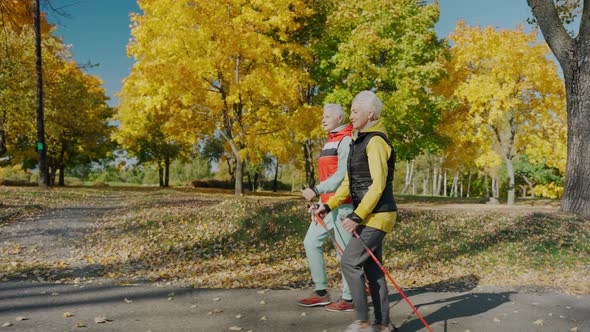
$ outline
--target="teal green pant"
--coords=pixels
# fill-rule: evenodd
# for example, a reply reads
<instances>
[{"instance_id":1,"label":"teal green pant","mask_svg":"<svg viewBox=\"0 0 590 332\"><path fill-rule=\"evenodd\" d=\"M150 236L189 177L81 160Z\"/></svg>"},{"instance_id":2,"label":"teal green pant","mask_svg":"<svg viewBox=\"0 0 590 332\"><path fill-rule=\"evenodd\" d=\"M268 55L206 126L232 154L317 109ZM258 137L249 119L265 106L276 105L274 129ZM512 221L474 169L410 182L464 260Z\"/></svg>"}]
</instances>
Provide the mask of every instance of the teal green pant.
<instances>
[{"instance_id":1,"label":"teal green pant","mask_svg":"<svg viewBox=\"0 0 590 332\"><path fill-rule=\"evenodd\" d=\"M330 236L324 227L318 223L311 222L304 240L304 245L310 268L315 290L322 290L327 289L327 279L326 268L323 250L326 239ZM324 221L328 229L333 235L337 243L344 249L348 243L352 234L342 228L340 220L353 212L352 205L345 204L327 214ZM342 277L342 298L346 300L353 300L347 283L344 277ZM341 254L335 243L334 246L340 258Z\"/></svg>"}]
</instances>

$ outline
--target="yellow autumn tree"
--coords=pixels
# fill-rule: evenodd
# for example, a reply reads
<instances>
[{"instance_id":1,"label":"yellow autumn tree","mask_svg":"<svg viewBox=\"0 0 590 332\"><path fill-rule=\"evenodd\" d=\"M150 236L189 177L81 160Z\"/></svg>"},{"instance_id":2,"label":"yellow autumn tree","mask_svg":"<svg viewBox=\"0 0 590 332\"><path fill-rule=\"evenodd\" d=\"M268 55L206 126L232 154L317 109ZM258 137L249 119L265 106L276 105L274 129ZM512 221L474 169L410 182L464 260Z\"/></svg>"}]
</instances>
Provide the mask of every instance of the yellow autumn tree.
<instances>
[{"instance_id":1,"label":"yellow autumn tree","mask_svg":"<svg viewBox=\"0 0 590 332\"><path fill-rule=\"evenodd\" d=\"M468 143L474 143L483 148L489 146L506 165L509 179L508 188L508 204L514 204L514 175L513 162L519 155L526 154L551 166L563 167L565 156L565 102L563 81L559 76L556 64L547 57L550 53L546 44L536 42L536 33L525 33L521 27L515 30L497 30L492 27L470 27L460 20L455 30L449 37L452 42L448 81L441 83L455 86L450 94L460 106L447 115L445 125L447 133L454 132L452 148L456 148ZM494 160L484 149L479 156L479 163ZM453 154L462 153L457 149Z\"/></svg>"},{"instance_id":2,"label":"yellow autumn tree","mask_svg":"<svg viewBox=\"0 0 590 332\"><path fill-rule=\"evenodd\" d=\"M109 123L113 115L113 109L108 106L106 102L108 98L102 85L102 81L96 77L85 73L66 54L67 59L53 58L46 62L45 88L46 140L48 148L47 155L50 185L57 184L61 186L65 185L65 177L66 167L71 167L100 159L111 153L113 146L109 144L112 127ZM55 180L58 173L59 175L58 181Z\"/></svg>"},{"instance_id":3,"label":"yellow autumn tree","mask_svg":"<svg viewBox=\"0 0 590 332\"><path fill-rule=\"evenodd\" d=\"M176 141L195 143L195 136L217 133L224 137L230 147L235 167L235 193L241 195L242 189L243 160L248 156L254 158L259 154L252 151L270 151L270 146L281 143L272 140L272 133L284 129L284 121L298 97L296 83L302 81L305 74L287 62L286 58L305 55L305 48L289 41L290 32L299 28L298 18L306 15L307 9L304 1L295 0L247 1L234 0L212 1L145 0L139 3L144 14L133 16L132 39L127 52L143 65L136 67L149 73L148 79L159 82L159 88L149 89L152 94L148 96L157 105L164 100L175 108L165 110L168 124L162 130ZM134 81L133 74L122 88L122 105L137 97L130 85L142 83Z\"/></svg>"}]
</instances>

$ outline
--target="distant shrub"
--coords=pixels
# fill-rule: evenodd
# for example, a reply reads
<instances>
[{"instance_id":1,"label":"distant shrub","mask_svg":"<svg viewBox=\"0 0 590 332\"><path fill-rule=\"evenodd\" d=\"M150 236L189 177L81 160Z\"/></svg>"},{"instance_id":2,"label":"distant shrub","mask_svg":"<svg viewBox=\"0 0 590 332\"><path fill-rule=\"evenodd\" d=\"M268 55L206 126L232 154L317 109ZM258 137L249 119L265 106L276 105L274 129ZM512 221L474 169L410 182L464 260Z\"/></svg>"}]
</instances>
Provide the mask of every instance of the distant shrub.
<instances>
[{"instance_id":1,"label":"distant shrub","mask_svg":"<svg viewBox=\"0 0 590 332\"><path fill-rule=\"evenodd\" d=\"M98 187L105 187L109 185L103 181L99 180L95 180L97 181L94 181L93 186Z\"/></svg>"},{"instance_id":2,"label":"distant shrub","mask_svg":"<svg viewBox=\"0 0 590 332\"><path fill-rule=\"evenodd\" d=\"M65 177L64 181L66 186L80 186L84 185L84 182L80 179L76 177Z\"/></svg>"},{"instance_id":3,"label":"distant shrub","mask_svg":"<svg viewBox=\"0 0 590 332\"><path fill-rule=\"evenodd\" d=\"M204 179L202 180L193 180L191 181L191 185L196 188L213 188L226 189L230 189L234 188L234 184L230 181L226 181L214 179Z\"/></svg>"}]
</instances>

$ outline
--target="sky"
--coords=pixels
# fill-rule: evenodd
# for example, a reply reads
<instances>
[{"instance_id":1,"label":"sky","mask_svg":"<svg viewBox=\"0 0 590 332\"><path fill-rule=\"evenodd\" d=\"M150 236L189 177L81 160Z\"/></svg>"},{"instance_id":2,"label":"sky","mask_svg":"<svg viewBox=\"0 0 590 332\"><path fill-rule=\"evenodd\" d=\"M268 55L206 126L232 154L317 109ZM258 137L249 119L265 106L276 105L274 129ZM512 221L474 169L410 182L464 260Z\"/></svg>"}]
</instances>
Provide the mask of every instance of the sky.
<instances>
[{"instance_id":1,"label":"sky","mask_svg":"<svg viewBox=\"0 0 590 332\"><path fill-rule=\"evenodd\" d=\"M88 72L101 78L107 94L111 99L108 104L115 107L118 103L118 98L114 95L121 90L121 81L128 76L133 64L133 59L127 57L126 49L130 36L130 25L129 12L140 12L136 0L51 0L53 7L59 8L66 12L68 16L60 16L50 12L48 16L49 21L57 25L56 36L62 37L65 43L70 45L74 58L78 64L98 64L98 66L89 68ZM439 0L441 12L440 19L435 28L440 38L447 37L450 32L454 30L457 20L464 19L468 25L491 26L506 29L513 29L520 24L524 24L527 31L531 28L526 24L526 19L532 15L525 0Z\"/></svg>"}]
</instances>

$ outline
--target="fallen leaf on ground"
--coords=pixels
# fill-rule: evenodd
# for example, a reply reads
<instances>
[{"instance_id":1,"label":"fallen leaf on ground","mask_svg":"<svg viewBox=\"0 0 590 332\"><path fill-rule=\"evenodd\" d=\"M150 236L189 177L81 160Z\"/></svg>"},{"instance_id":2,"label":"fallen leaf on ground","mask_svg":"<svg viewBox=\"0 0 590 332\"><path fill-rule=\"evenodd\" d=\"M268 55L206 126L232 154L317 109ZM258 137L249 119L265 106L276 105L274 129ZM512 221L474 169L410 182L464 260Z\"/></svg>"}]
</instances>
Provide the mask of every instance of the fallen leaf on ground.
<instances>
[{"instance_id":1,"label":"fallen leaf on ground","mask_svg":"<svg viewBox=\"0 0 590 332\"><path fill-rule=\"evenodd\" d=\"M80 322L76 324L75 327L80 328L86 327L85 323L82 323Z\"/></svg>"},{"instance_id":2,"label":"fallen leaf on ground","mask_svg":"<svg viewBox=\"0 0 590 332\"><path fill-rule=\"evenodd\" d=\"M243 316L240 314L239 314L234 317L238 319L239 319Z\"/></svg>"},{"instance_id":3,"label":"fallen leaf on ground","mask_svg":"<svg viewBox=\"0 0 590 332\"><path fill-rule=\"evenodd\" d=\"M545 322L541 319L539 319L535 321L534 324L537 325L543 325L544 323Z\"/></svg>"},{"instance_id":4,"label":"fallen leaf on ground","mask_svg":"<svg viewBox=\"0 0 590 332\"><path fill-rule=\"evenodd\" d=\"M231 326L229 329L229 330L234 331L241 331L242 329L241 327L235 326Z\"/></svg>"},{"instance_id":5,"label":"fallen leaf on ground","mask_svg":"<svg viewBox=\"0 0 590 332\"><path fill-rule=\"evenodd\" d=\"M266 304L267 303L263 300L261 300L260 303L262 305Z\"/></svg>"},{"instance_id":6,"label":"fallen leaf on ground","mask_svg":"<svg viewBox=\"0 0 590 332\"><path fill-rule=\"evenodd\" d=\"M501 320L496 317L494 317L493 321L496 322L501 322Z\"/></svg>"},{"instance_id":7,"label":"fallen leaf on ground","mask_svg":"<svg viewBox=\"0 0 590 332\"><path fill-rule=\"evenodd\" d=\"M128 303L132 303L133 301L126 298L124 298L124 302Z\"/></svg>"},{"instance_id":8,"label":"fallen leaf on ground","mask_svg":"<svg viewBox=\"0 0 590 332\"><path fill-rule=\"evenodd\" d=\"M13 325L13 324L9 322L4 322L6 323L2 324L2 327L9 327Z\"/></svg>"},{"instance_id":9,"label":"fallen leaf on ground","mask_svg":"<svg viewBox=\"0 0 590 332\"><path fill-rule=\"evenodd\" d=\"M63 315L63 317L68 318L74 316L69 312L65 312Z\"/></svg>"},{"instance_id":10,"label":"fallen leaf on ground","mask_svg":"<svg viewBox=\"0 0 590 332\"><path fill-rule=\"evenodd\" d=\"M20 321L29 320L27 319L29 318L25 317L20 316L22 317L18 317L17 316L16 321Z\"/></svg>"},{"instance_id":11,"label":"fallen leaf on ground","mask_svg":"<svg viewBox=\"0 0 590 332\"><path fill-rule=\"evenodd\" d=\"M301 315L302 316L307 316L307 313L306 312L302 312Z\"/></svg>"},{"instance_id":12,"label":"fallen leaf on ground","mask_svg":"<svg viewBox=\"0 0 590 332\"><path fill-rule=\"evenodd\" d=\"M213 298L213 301L219 301L222 299L219 297L215 297L217 298Z\"/></svg>"},{"instance_id":13,"label":"fallen leaf on ground","mask_svg":"<svg viewBox=\"0 0 590 332\"><path fill-rule=\"evenodd\" d=\"M98 316L94 318L94 322L98 324L105 323L110 323L108 322L112 321L104 316Z\"/></svg>"},{"instance_id":14,"label":"fallen leaf on ground","mask_svg":"<svg viewBox=\"0 0 590 332\"><path fill-rule=\"evenodd\" d=\"M576 327L574 327L569 330L569 331L573 332L577 332L578 330L578 328Z\"/></svg>"},{"instance_id":15,"label":"fallen leaf on ground","mask_svg":"<svg viewBox=\"0 0 590 332\"><path fill-rule=\"evenodd\" d=\"M267 320L269 319L265 316L263 316L259 319L264 321Z\"/></svg>"}]
</instances>

